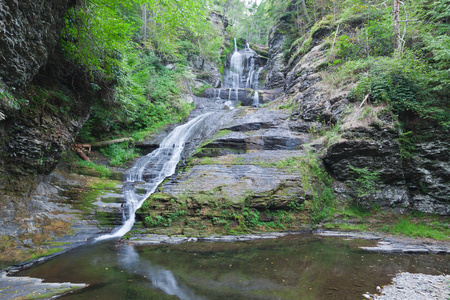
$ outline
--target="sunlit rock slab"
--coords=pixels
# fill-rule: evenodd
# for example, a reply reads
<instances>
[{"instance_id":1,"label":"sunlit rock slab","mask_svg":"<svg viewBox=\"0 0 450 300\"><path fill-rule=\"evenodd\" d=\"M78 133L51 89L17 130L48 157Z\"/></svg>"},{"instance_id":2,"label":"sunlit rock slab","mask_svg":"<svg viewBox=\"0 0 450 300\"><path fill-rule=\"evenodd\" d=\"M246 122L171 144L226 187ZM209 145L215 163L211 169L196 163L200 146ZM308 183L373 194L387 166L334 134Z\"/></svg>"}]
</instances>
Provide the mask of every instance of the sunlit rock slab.
<instances>
[{"instance_id":1,"label":"sunlit rock slab","mask_svg":"<svg viewBox=\"0 0 450 300\"><path fill-rule=\"evenodd\" d=\"M0 300L15 299L32 299L37 298L44 299L49 299L53 296L68 293L87 287L87 284L77 284L65 282L66 283L44 283L43 279L27 277L10 277L6 276L6 273L0 273Z\"/></svg>"}]
</instances>

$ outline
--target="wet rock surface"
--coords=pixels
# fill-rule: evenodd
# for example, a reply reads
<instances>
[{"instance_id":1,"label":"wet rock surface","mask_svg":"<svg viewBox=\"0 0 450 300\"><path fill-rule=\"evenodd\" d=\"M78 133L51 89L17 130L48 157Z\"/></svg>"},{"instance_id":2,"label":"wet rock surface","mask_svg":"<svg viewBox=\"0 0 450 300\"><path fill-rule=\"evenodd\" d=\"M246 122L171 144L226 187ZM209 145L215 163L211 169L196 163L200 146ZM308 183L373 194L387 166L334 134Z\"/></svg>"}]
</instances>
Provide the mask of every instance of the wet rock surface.
<instances>
[{"instance_id":1,"label":"wet rock surface","mask_svg":"<svg viewBox=\"0 0 450 300\"><path fill-rule=\"evenodd\" d=\"M65 60L58 46L63 25L63 19L68 9L75 5L75 1L55 1L3 1L0 5L0 17L3 29L0 34L0 39L2 67L0 71L0 90L7 95L0 104L0 220L1 227L0 234L12 236L20 246L31 248L33 244L28 242L23 245L18 237L25 234L32 235L56 224L65 224L66 221L58 221L70 208L54 200L54 196L62 190L47 181L48 176L55 168L64 152L68 151L80 129L88 118L90 113L90 105L95 93L82 70ZM27 102L20 105L12 105L13 99Z\"/></svg>"},{"instance_id":2,"label":"wet rock surface","mask_svg":"<svg viewBox=\"0 0 450 300\"><path fill-rule=\"evenodd\" d=\"M303 144L310 142L311 138L309 134L303 134L291 131L286 120L289 115L283 111L273 111L266 109L259 109L257 110L246 110L245 116L235 118L229 121L227 125L223 127L223 130L231 131L225 135L215 139L204 146L203 149L229 149L245 151L256 150L297 150L302 149Z\"/></svg>"},{"instance_id":3,"label":"wet rock surface","mask_svg":"<svg viewBox=\"0 0 450 300\"><path fill-rule=\"evenodd\" d=\"M0 176L0 191L2 188L2 183L14 190L21 190L21 184L20 180L13 180L17 177L29 177L33 178L33 174L48 174L55 168L62 153L68 150L73 142L73 138L78 132L86 120L87 114L80 120L73 119L68 121L60 116L44 116L38 121L25 117L5 121L5 132L9 137L0 144L2 151L1 158L4 165L5 172L10 174L12 178ZM20 184L15 186L10 181L18 182ZM22 187L26 191L27 187Z\"/></svg>"},{"instance_id":4,"label":"wet rock surface","mask_svg":"<svg viewBox=\"0 0 450 300\"><path fill-rule=\"evenodd\" d=\"M250 192L255 200L260 197L265 193L269 193L272 199L280 198L286 201L297 199L301 194L301 188L297 186L300 179L298 175L285 174L275 169L251 165L234 165L230 166L218 165L204 165L193 167L185 174L176 177L175 182L166 184L161 188L164 192L175 196L188 193L197 194L206 193L205 198L208 198L208 192L212 190L217 191L211 196L212 200L217 200L224 199L231 204L242 204L245 199L245 194ZM269 203L264 203L268 196L266 194L258 206L265 206ZM282 193L277 197L277 189L283 186ZM192 181L196 181L195 185L190 184ZM208 205L207 200L204 204ZM287 187L290 191L286 191Z\"/></svg>"},{"instance_id":5,"label":"wet rock surface","mask_svg":"<svg viewBox=\"0 0 450 300\"><path fill-rule=\"evenodd\" d=\"M202 237L195 238L197 237L172 236L153 234L144 234L135 236L129 239L127 243L138 246L152 245L169 244L180 244L188 242L239 242L255 240L268 239L274 239L291 234L297 234L294 232L273 232L271 233L252 234L242 235L213 235Z\"/></svg>"},{"instance_id":6,"label":"wet rock surface","mask_svg":"<svg viewBox=\"0 0 450 300\"><path fill-rule=\"evenodd\" d=\"M360 239L371 240L378 241L377 245L368 247L360 247L361 249L372 252L385 253L421 254L450 254L450 243L445 241L438 241L430 239L416 239L404 237L392 236L386 234L374 233L351 232L329 231L323 231L321 230L314 233L317 235L329 237Z\"/></svg>"},{"instance_id":7,"label":"wet rock surface","mask_svg":"<svg viewBox=\"0 0 450 300\"><path fill-rule=\"evenodd\" d=\"M26 277L6 277L6 273L2 272L0 274L0 299L4 300L11 299L28 299L28 297L49 299L56 295L60 296L87 287L87 284L63 283L44 283L42 279Z\"/></svg>"},{"instance_id":8,"label":"wet rock surface","mask_svg":"<svg viewBox=\"0 0 450 300\"><path fill-rule=\"evenodd\" d=\"M250 136L243 133L236 133L236 132L228 134L222 138L217 139L206 146L209 148L225 148L249 151L247 150L295 150L301 148L301 143L305 143L309 141L308 137L301 138L301 137L291 134L283 130L267 129L263 129L253 132Z\"/></svg>"},{"instance_id":9,"label":"wet rock surface","mask_svg":"<svg viewBox=\"0 0 450 300\"><path fill-rule=\"evenodd\" d=\"M266 82L265 84L267 89L274 89L279 88L284 86L285 75L284 75L283 71L285 67L282 49L282 46L286 37L281 31L283 21L281 21L273 27L269 33L269 38L268 42L269 46L268 57L268 61L266 66L267 76Z\"/></svg>"},{"instance_id":10,"label":"wet rock surface","mask_svg":"<svg viewBox=\"0 0 450 300\"><path fill-rule=\"evenodd\" d=\"M52 254L6 268L9 274L14 274L21 270L50 259L55 256L90 242L101 233L101 230L110 229L122 223L122 202L121 185L119 184L113 189L107 189L98 193L94 198L88 194L94 191L87 186L87 180L98 180L82 175L71 175L57 170L44 178L36 190L26 201L18 202L11 198L5 209L0 211L0 235L5 236L16 243L16 251L48 251ZM93 199L86 199L89 195Z\"/></svg>"},{"instance_id":11,"label":"wet rock surface","mask_svg":"<svg viewBox=\"0 0 450 300\"><path fill-rule=\"evenodd\" d=\"M299 173L290 173L285 170L273 167L278 161L303 155L300 145L310 140L308 135L291 132L286 120L290 114L282 111L272 111L268 109L247 109L241 108L220 127L228 133L210 140L202 146L195 156L203 160L208 159L207 163L193 161L186 171L180 172L158 188L159 193L164 194L167 199L171 197L180 198L188 198L197 203L201 207L209 202L220 202L228 203L232 206L240 207L245 203L250 207L262 210L272 207L270 203L278 203L277 205L285 206L290 202L302 201L304 192L301 186L301 177Z\"/></svg>"}]
</instances>

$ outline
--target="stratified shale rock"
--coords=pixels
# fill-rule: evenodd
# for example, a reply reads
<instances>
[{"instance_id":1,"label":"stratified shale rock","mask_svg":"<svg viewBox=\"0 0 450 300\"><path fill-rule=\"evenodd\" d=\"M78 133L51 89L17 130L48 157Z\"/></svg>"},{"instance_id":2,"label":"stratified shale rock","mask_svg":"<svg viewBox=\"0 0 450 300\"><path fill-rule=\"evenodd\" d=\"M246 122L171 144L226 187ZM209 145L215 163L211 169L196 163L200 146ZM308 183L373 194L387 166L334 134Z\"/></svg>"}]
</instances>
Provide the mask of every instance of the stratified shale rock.
<instances>
[{"instance_id":1,"label":"stratified shale rock","mask_svg":"<svg viewBox=\"0 0 450 300\"><path fill-rule=\"evenodd\" d=\"M67 11L70 7L75 5L76 0L53 0L49 1L37 0L5 0L0 3L0 63L2 67L0 69L0 82L4 82L8 88L15 89L20 89L26 86L34 77L38 72L41 67L45 65L49 56L59 41L61 30L64 24L63 19Z\"/></svg>"}]
</instances>

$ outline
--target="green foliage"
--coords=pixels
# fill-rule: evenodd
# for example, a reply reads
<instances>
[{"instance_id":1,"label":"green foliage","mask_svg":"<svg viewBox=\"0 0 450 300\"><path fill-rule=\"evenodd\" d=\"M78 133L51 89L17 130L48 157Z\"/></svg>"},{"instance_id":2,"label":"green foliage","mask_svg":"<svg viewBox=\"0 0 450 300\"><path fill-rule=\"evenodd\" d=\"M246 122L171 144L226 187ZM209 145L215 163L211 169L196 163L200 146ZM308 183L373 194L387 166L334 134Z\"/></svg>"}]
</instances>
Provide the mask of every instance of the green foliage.
<instances>
[{"instance_id":1,"label":"green foliage","mask_svg":"<svg viewBox=\"0 0 450 300\"><path fill-rule=\"evenodd\" d=\"M387 225L383 228L384 230L394 234L403 235L413 237L417 237L430 238L438 240L450 240L450 231L448 227L443 224L437 222L433 222L430 224L423 223L419 221L413 222L411 218L407 217L401 217L396 224L392 225Z\"/></svg>"},{"instance_id":2,"label":"green foliage","mask_svg":"<svg viewBox=\"0 0 450 300\"><path fill-rule=\"evenodd\" d=\"M167 125L166 122L160 121L159 122L151 124L150 126L141 130L135 131L132 135L133 140L136 141L142 141L146 138L157 132L162 128ZM185 110L188 111L188 109ZM186 115L188 114L187 112Z\"/></svg>"},{"instance_id":3,"label":"green foliage","mask_svg":"<svg viewBox=\"0 0 450 300\"><path fill-rule=\"evenodd\" d=\"M166 58L179 58L178 49L184 46L177 43L183 38L189 37L194 43L200 53L207 57L212 55L216 58L221 41L220 37L210 38L214 30L206 17L208 12L204 1L185 0L173 2L161 0L128 0L124 1L114 0L90 0L71 9L67 15L65 28L62 37L62 46L68 57L81 64L93 73L97 72L106 77L112 78L118 67L120 69L120 57L130 45L133 36L138 39L143 38L148 49ZM138 30L144 30L144 36L139 35ZM141 20L141 16L148 15L151 11L151 15Z\"/></svg>"},{"instance_id":4,"label":"green foliage","mask_svg":"<svg viewBox=\"0 0 450 300\"><path fill-rule=\"evenodd\" d=\"M234 51L234 42L230 41L232 40L227 40L229 41L226 41L223 49L220 56L221 63L222 69L224 65L225 65L227 56L231 55ZM220 72L223 73L223 72L224 71Z\"/></svg>"},{"instance_id":5,"label":"green foliage","mask_svg":"<svg viewBox=\"0 0 450 300\"><path fill-rule=\"evenodd\" d=\"M40 116L47 114L60 115L69 116L69 112L71 108L70 105L73 99L68 96L69 93L56 89L45 88L40 86L30 85L27 89L22 98L17 99L13 102L16 109L21 108L24 113L33 115Z\"/></svg>"},{"instance_id":6,"label":"green foliage","mask_svg":"<svg viewBox=\"0 0 450 300\"><path fill-rule=\"evenodd\" d=\"M104 0L91 0L82 5L77 5L68 12L65 22L65 26L61 40L61 44L68 57L80 64L93 73L98 72L104 76L111 77L113 73L113 69L118 65L118 54L122 52L129 44L133 29L134 24L125 20L122 14L122 7L130 8L134 5L134 1Z\"/></svg>"},{"instance_id":7,"label":"green foliage","mask_svg":"<svg viewBox=\"0 0 450 300\"><path fill-rule=\"evenodd\" d=\"M212 26L207 17L209 13L207 1L196 1L192 0L174 1L164 1L143 1L148 11L152 12L152 20L143 26L147 26L147 33L149 37L145 44L148 49L157 53L163 58L173 60L183 59L180 53L187 51L191 53L197 53L206 58L217 61L218 57L219 49L223 41L222 36L216 34L216 29ZM186 42L191 43L188 46Z\"/></svg>"},{"instance_id":8,"label":"green foliage","mask_svg":"<svg viewBox=\"0 0 450 300\"><path fill-rule=\"evenodd\" d=\"M386 58L370 59L348 62L339 68L337 81L339 82L344 78L354 77L355 72L357 74L358 84L350 93L349 97L361 102L368 93L372 102L380 102L389 103L402 122L406 123L418 116L423 119L427 119L437 123L444 128L450 127L450 113L449 106L444 104L448 99L448 95L443 93L443 86L447 83L438 81L438 79L445 75L439 71L432 69L421 61L416 59L409 53L405 53L403 56L394 58Z\"/></svg>"},{"instance_id":9,"label":"green foliage","mask_svg":"<svg viewBox=\"0 0 450 300\"><path fill-rule=\"evenodd\" d=\"M335 210L335 197L333 189L331 185L332 183L332 179L325 169L321 165L317 156L309 152L308 155L302 158L302 163L300 166L300 171L302 175L302 184L303 188L312 194L311 204L312 208L311 217L313 222L317 223L333 215Z\"/></svg>"},{"instance_id":10,"label":"green foliage","mask_svg":"<svg viewBox=\"0 0 450 300\"><path fill-rule=\"evenodd\" d=\"M359 58L371 56L384 56L392 54L394 50L393 46L394 44L392 29L392 10L383 5L379 6L368 5L357 0L351 0L349 1L343 1L342 10L339 15L339 22L340 28L338 33L340 34L336 41L336 53L332 53L339 58L345 60L353 60Z\"/></svg>"},{"instance_id":11,"label":"green foliage","mask_svg":"<svg viewBox=\"0 0 450 300\"><path fill-rule=\"evenodd\" d=\"M110 158L110 165L113 166L119 166L131 160L141 155L140 154L135 147L130 147L129 143L121 143L119 144L114 144L104 148L100 150L101 153Z\"/></svg>"},{"instance_id":12,"label":"green foliage","mask_svg":"<svg viewBox=\"0 0 450 300\"><path fill-rule=\"evenodd\" d=\"M86 161L77 161L77 172L80 174L93 175L98 176L102 178L109 178L112 174L111 170L107 167L103 165L98 165L92 162Z\"/></svg>"},{"instance_id":13,"label":"green foliage","mask_svg":"<svg viewBox=\"0 0 450 300\"><path fill-rule=\"evenodd\" d=\"M357 218L360 220L358 221L363 221L364 218L369 217L372 213L372 211L362 206L355 205L351 205L346 207L342 210L341 214L346 218L350 217L351 218Z\"/></svg>"},{"instance_id":14,"label":"green foliage","mask_svg":"<svg viewBox=\"0 0 450 300\"><path fill-rule=\"evenodd\" d=\"M350 57L354 56L355 51L356 53L359 52L354 50L353 44L350 40L350 39L347 35L343 34L338 39L336 43L336 46L338 50L337 55L341 57Z\"/></svg>"},{"instance_id":15,"label":"green foliage","mask_svg":"<svg viewBox=\"0 0 450 300\"><path fill-rule=\"evenodd\" d=\"M450 73L448 72L450 64L450 45L448 19L448 10L450 6L446 1L408 1L404 2L406 12L401 10L400 19L417 19L417 22L401 23L402 47L394 51L392 8L381 1L372 4L359 0L340 1L339 18L340 31L332 54L331 52L329 65L345 64L334 70L327 80L338 86L343 83L358 82L349 97L362 102L366 95L370 96L369 100L390 103L394 111L399 117L404 127L408 128L408 123L414 122L418 117L438 124L445 129L450 128L450 114L448 105L450 85Z\"/></svg>"},{"instance_id":16,"label":"green foliage","mask_svg":"<svg viewBox=\"0 0 450 300\"><path fill-rule=\"evenodd\" d=\"M302 43L300 47L297 51L297 52L289 59L293 61L295 60L299 57L307 53L312 47L312 37L308 35L303 36L306 37ZM286 61L289 57L288 55L292 49L291 47L289 50L289 53L287 50L284 55L285 55L285 59Z\"/></svg>"},{"instance_id":17,"label":"green foliage","mask_svg":"<svg viewBox=\"0 0 450 300\"><path fill-rule=\"evenodd\" d=\"M37 258L48 256L62 251L64 249L60 248L51 248L47 249L40 249L40 251L37 251L31 254L30 260L39 259Z\"/></svg>"},{"instance_id":18,"label":"green foliage","mask_svg":"<svg viewBox=\"0 0 450 300\"><path fill-rule=\"evenodd\" d=\"M186 74L184 67L188 55L195 54L217 62L222 39L215 31L207 17L208 11L205 1L184 0L180 1L146 0L90 0L76 6L68 12L61 40L61 44L67 58L83 66L91 75L91 79L101 83L116 92L101 93L115 96L102 97L95 100L91 116L80 134L82 140L87 141L121 134L125 131L135 131L161 124L179 121L191 108L179 101L182 86L181 81ZM164 67L168 60L178 63L175 70L170 70ZM97 84L92 84L94 89L101 90Z\"/></svg>"},{"instance_id":19,"label":"green foliage","mask_svg":"<svg viewBox=\"0 0 450 300\"><path fill-rule=\"evenodd\" d=\"M303 211L305 207L304 203L303 203L296 201L291 201L287 204L287 208L289 211L296 212Z\"/></svg>"},{"instance_id":20,"label":"green foliage","mask_svg":"<svg viewBox=\"0 0 450 300\"><path fill-rule=\"evenodd\" d=\"M206 89L213 88L211 85L202 85L198 87L193 89L193 94L199 97L201 96Z\"/></svg>"},{"instance_id":21,"label":"green foliage","mask_svg":"<svg viewBox=\"0 0 450 300\"><path fill-rule=\"evenodd\" d=\"M167 69L153 52L143 52L136 48L128 48L123 57L123 69L117 74L118 82L113 104L100 98L94 103L90 119L85 125L80 133L81 140L87 141L108 136L121 134L124 130L129 131L134 131L151 128L159 128L165 124L179 121L185 117L192 108L190 105L181 103L180 98L181 91L179 82L183 80L183 66L179 65L178 72Z\"/></svg>"},{"instance_id":22,"label":"green foliage","mask_svg":"<svg viewBox=\"0 0 450 300\"><path fill-rule=\"evenodd\" d=\"M349 164L350 171L354 174L356 183L357 183L356 187L357 197L364 197L373 193L376 191L377 182L381 181L380 180L380 173L377 171L371 171L368 167L362 168L357 168Z\"/></svg>"},{"instance_id":23,"label":"green foliage","mask_svg":"<svg viewBox=\"0 0 450 300\"><path fill-rule=\"evenodd\" d=\"M168 227L172 225L172 223L178 221L179 217L185 216L187 213L186 209L180 208L172 212L168 213L163 216L162 215L150 216L145 217L144 222L144 224L148 227L157 227L159 226Z\"/></svg>"},{"instance_id":24,"label":"green foliage","mask_svg":"<svg viewBox=\"0 0 450 300\"><path fill-rule=\"evenodd\" d=\"M402 158L406 159L410 159L414 157L412 153L415 149L415 145L413 141L412 140L412 136L413 132L411 131L407 131L409 132L401 133L399 135L398 142L400 146L400 151Z\"/></svg>"}]
</instances>

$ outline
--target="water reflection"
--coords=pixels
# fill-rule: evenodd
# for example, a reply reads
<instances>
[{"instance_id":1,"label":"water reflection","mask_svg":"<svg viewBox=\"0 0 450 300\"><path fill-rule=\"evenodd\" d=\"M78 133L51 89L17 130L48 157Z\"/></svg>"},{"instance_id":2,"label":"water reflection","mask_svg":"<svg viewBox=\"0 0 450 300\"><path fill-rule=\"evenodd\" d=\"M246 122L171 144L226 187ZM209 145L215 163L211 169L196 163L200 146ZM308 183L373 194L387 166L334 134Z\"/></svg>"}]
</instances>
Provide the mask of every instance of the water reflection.
<instances>
[{"instance_id":1,"label":"water reflection","mask_svg":"<svg viewBox=\"0 0 450 300\"><path fill-rule=\"evenodd\" d=\"M178 283L173 273L169 270L151 263L151 262L141 258L133 246L125 246L122 250L118 262L120 267L125 269L132 273L136 273L143 276L151 281L154 287L160 289L169 295L173 295L183 300L198 299L204 299L197 296L188 288Z\"/></svg>"},{"instance_id":2,"label":"water reflection","mask_svg":"<svg viewBox=\"0 0 450 300\"><path fill-rule=\"evenodd\" d=\"M387 255L365 252L358 248L364 241L350 241L306 235L298 235L269 240L234 243L189 243L178 245L164 245L148 247L137 247L107 242L78 249L27 271L23 275L44 278L48 281L59 282L90 283L88 289L63 297L62 299L222 299L361 299L361 295L366 292L375 293L376 286L386 285L395 274L401 271L432 274L448 273L449 256L427 255Z\"/></svg>"}]
</instances>

